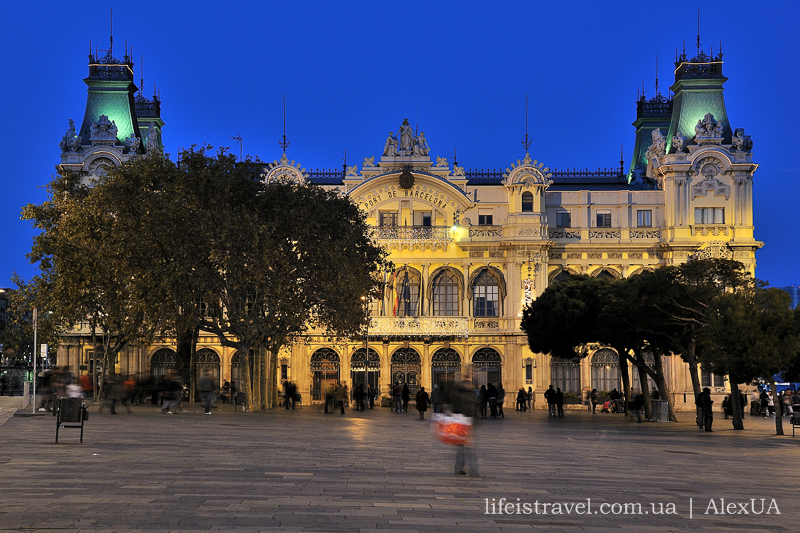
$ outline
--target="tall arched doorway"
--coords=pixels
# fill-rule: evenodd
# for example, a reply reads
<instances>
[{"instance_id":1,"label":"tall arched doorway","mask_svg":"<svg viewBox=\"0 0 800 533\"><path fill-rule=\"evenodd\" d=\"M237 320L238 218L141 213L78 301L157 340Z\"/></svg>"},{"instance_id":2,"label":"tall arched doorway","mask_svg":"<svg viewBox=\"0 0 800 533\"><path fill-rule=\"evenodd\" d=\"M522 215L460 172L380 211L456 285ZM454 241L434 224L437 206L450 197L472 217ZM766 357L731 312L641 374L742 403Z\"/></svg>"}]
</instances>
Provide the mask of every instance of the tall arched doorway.
<instances>
[{"instance_id":1,"label":"tall arched doorway","mask_svg":"<svg viewBox=\"0 0 800 533\"><path fill-rule=\"evenodd\" d=\"M416 395L419 385L419 378L421 370L421 359L417 351L412 348L400 348L392 354L391 363L392 381L390 388L395 384L408 385L412 398Z\"/></svg>"},{"instance_id":2,"label":"tall arched doorway","mask_svg":"<svg viewBox=\"0 0 800 533\"><path fill-rule=\"evenodd\" d=\"M380 372L380 359L378 353L370 347L369 352L369 358L366 362L365 349L361 348L352 353L350 366L351 374L351 382L353 389L359 384L364 385L365 367L366 365L367 380L367 384L372 387L372 391L378 391Z\"/></svg>"},{"instance_id":3,"label":"tall arched doorway","mask_svg":"<svg viewBox=\"0 0 800 533\"><path fill-rule=\"evenodd\" d=\"M472 358L472 379L475 384L479 386L491 383L496 385L502 381L502 362L500 354L496 350L486 347L480 349L475 352Z\"/></svg>"},{"instance_id":4,"label":"tall arched doorway","mask_svg":"<svg viewBox=\"0 0 800 533\"><path fill-rule=\"evenodd\" d=\"M169 369L170 370L175 369L176 365L177 355L175 351L165 348L163 348L158 350L152 355L150 363L150 376L156 383L163 379Z\"/></svg>"},{"instance_id":5,"label":"tall arched doorway","mask_svg":"<svg viewBox=\"0 0 800 533\"><path fill-rule=\"evenodd\" d=\"M210 376L217 386L218 391L220 387L220 379L221 371L219 355L214 350L207 348L196 351L195 358L195 379L196 397L199 398L200 391L199 386L200 379L206 371L210 372Z\"/></svg>"},{"instance_id":6,"label":"tall arched doorway","mask_svg":"<svg viewBox=\"0 0 800 533\"><path fill-rule=\"evenodd\" d=\"M312 353L310 364L310 370L312 375L311 396L311 401L322 401L325 389L331 384L338 384L340 373L340 359L338 354L333 350L329 348L321 348Z\"/></svg>"},{"instance_id":7,"label":"tall arched doorway","mask_svg":"<svg viewBox=\"0 0 800 533\"><path fill-rule=\"evenodd\" d=\"M447 390L448 385L457 381L460 379L461 365L461 359L459 354L453 348L441 348L432 355L431 369L432 385L438 385L440 389L444 391Z\"/></svg>"}]
</instances>

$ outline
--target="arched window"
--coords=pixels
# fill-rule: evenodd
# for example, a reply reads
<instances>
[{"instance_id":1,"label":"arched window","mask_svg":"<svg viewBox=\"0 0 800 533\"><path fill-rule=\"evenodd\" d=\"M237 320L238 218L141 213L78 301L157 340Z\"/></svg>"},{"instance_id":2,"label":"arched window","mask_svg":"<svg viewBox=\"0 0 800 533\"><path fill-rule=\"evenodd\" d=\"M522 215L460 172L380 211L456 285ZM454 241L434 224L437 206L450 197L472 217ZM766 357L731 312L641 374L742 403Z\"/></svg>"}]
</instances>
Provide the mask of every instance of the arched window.
<instances>
[{"instance_id":1,"label":"arched window","mask_svg":"<svg viewBox=\"0 0 800 533\"><path fill-rule=\"evenodd\" d=\"M524 192L522 195L522 212L533 212L533 194L530 192Z\"/></svg>"},{"instance_id":2,"label":"arched window","mask_svg":"<svg viewBox=\"0 0 800 533\"><path fill-rule=\"evenodd\" d=\"M340 362L339 355L333 350L329 348L321 348L312 353L310 364L310 369L312 376L311 397L312 401L318 401L322 400L323 391L331 384L338 384L339 380Z\"/></svg>"},{"instance_id":3,"label":"arched window","mask_svg":"<svg viewBox=\"0 0 800 533\"><path fill-rule=\"evenodd\" d=\"M500 354L496 350L486 347L478 350L473 354L472 361L473 374L472 376L473 382L479 386L491 383L496 385L502 381L502 362Z\"/></svg>"},{"instance_id":4,"label":"arched window","mask_svg":"<svg viewBox=\"0 0 800 533\"><path fill-rule=\"evenodd\" d=\"M473 316L478 317L495 317L499 316L500 290L499 284L496 278L490 273L488 269L485 269L476 277L473 283Z\"/></svg>"},{"instance_id":5,"label":"arched window","mask_svg":"<svg viewBox=\"0 0 800 533\"><path fill-rule=\"evenodd\" d=\"M617 279L613 274L606 269L602 269L601 271L597 273L594 277L598 279L604 279L613 280Z\"/></svg>"},{"instance_id":6,"label":"arched window","mask_svg":"<svg viewBox=\"0 0 800 533\"><path fill-rule=\"evenodd\" d=\"M174 350L163 348L156 351L151 357L150 372L151 377L157 380L161 379L166 375L167 371L176 367L177 354Z\"/></svg>"},{"instance_id":7,"label":"arched window","mask_svg":"<svg viewBox=\"0 0 800 533\"><path fill-rule=\"evenodd\" d=\"M415 316L419 316L420 283L421 277L415 270L406 268L401 271L396 272L395 276L393 298L393 315L398 317Z\"/></svg>"},{"instance_id":8,"label":"arched window","mask_svg":"<svg viewBox=\"0 0 800 533\"><path fill-rule=\"evenodd\" d=\"M561 270L550 282L550 284L553 284L558 283L565 280L571 276L570 272L566 270Z\"/></svg>"},{"instance_id":9,"label":"arched window","mask_svg":"<svg viewBox=\"0 0 800 533\"><path fill-rule=\"evenodd\" d=\"M620 376L619 357L617 353L611 349L603 348L595 352L592 358L591 367L591 380L592 388L602 391L610 391L616 388L620 391Z\"/></svg>"},{"instance_id":10,"label":"arched window","mask_svg":"<svg viewBox=\"0 0 800 533\"><path fill-rule=\"evenodd\" d=\"M459 312L459 286L458 281L454 274L448 270L443 270L435 279L432 286L433 302L433 316L458 316Z\"/></svg>"}]
</instances>

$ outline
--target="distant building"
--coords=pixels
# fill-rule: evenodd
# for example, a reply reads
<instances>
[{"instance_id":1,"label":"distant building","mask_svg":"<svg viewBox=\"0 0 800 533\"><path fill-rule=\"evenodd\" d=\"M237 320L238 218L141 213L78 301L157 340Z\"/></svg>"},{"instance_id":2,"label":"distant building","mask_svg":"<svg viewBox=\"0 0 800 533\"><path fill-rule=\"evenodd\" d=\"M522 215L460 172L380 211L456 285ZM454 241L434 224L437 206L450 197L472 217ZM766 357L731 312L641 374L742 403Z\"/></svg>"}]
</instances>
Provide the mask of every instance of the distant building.
<instances>
[{"instance_id":1,"label":"distant building","mask_svg":"<svg viewBox=\"0 0 800 533\"><path fill-rule=\"evenodd\" d=\"M723 100L722 54L712 58L700 52L691 59L684 54L676 60L671 96L640 97L636 103L635 144L631 165L597 171L555 170L546 153L523 153L505 169L469 169L432 151L428 140L405 120L387 139L375 139L375 155L345 170L305 170L284 155L264 168L265 180L285 175L342 191L364 210L379 242L388 250L397 270L387 274L388 288L381 301L373 303L368 351L361 338L337 344L315 332L280 354L278 377L296 382L304 401L320 402L328 382L368 383L385 395L394 383L405 383L413 390L468 377L481 384L502 382L508 391L532 387L539 407L549 383L581 397L594 388L603 391L623 388L616 352L601 346L579 361L552 360L548 355L531 353L520 327L522 309L550 285L574 274L623 279L665 265L681 264L694 257L737 259L754 272L756 251L764 244L754 239L752 143L742 128L733 129ZM118 62L109 52L100 60L90 56L87 107L79 133L72 127L62 139L61 165L90 177L137 154L161 149L160 101L137 95L130 58ZM173 338L147 346L131 346L120 354L117 370L159 377L176 364L176 349ZM239 381L239 356L209 333L202 333L198 343L197 371L211 370L218 380ZM688 367L677 357L664 357L667 379L679 407L694 410ZM70 364L76 372L88 369L91 351L85 333L75 332L59 347L58 364ZM578 149L599 134L595 129L564 124L547 126ZM703 384L722 394L728 386L724 377L702 372ZM632 372L631 383L639 388L638 373Z\"/></svg>"}]
</instances>

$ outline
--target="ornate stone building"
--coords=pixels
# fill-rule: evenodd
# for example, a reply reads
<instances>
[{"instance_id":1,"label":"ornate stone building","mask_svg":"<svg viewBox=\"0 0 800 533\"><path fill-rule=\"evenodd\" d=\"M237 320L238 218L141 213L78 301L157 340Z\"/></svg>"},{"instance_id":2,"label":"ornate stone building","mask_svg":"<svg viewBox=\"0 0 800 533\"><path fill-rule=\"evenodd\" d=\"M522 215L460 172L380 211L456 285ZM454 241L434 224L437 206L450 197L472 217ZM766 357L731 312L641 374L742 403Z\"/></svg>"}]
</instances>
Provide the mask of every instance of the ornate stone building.
<instances>
[{"instance_id":1,"label":"ornate stone building","mask_svg":"<svg viewBox=\"0 0 800 533\"><path fill-rule=\"evenodd\" d=\"M281 354L279 377L296 383L305 403L320 401L326 382L363 383L364 378L385 395L396 382L408 383L412 390L470 375L477 383L502 382L510 395L521 387L534 389L538 407L550 382L575 395L622 387L615 352L601 347L579 362L552 361L548 355L530 353L520 323L523 307L549 286L572 274L619 278L698 257L732 257L755 269L755 252L762 244L753 237L752 202L753 163L750 138L730 124L723 99L722 59L699 53L695 58L679 57L670 97L639 98L636 109L634 153L630 167L589 172L552 169L545 165L547 154L526 154L503 170L467 170L434 152L422 132L416 133L406 121L386 139L379 157L365 157L361 166L344 170L307 170L283 157L264 168L265 179L285 174L342 191L366 211L378 242L386 247L397 270L382 273L388 287L381 301L373 301L368 338L332 344L322 335L311 334ZM85 118L78 135L71 129L62 142L62 164L90 175L135 154L160 148L159 101L136 96L131 62L117 62L109 55L100 62L90 58L89 95ZM118 371L158 375L175 362L174 344L167 339L160 345L130 347L118 363ZM213 369L220 379L238 381L238 357L209 335L200 335L198 366ZM669 386L676 395L676 408L694 409L688 369L676 356L664 358ZM59 349L59 363L85 368L87 347L78 335ZM724 392L723 377L703 372L703 384Z\"/></svg>"}]
</instances>

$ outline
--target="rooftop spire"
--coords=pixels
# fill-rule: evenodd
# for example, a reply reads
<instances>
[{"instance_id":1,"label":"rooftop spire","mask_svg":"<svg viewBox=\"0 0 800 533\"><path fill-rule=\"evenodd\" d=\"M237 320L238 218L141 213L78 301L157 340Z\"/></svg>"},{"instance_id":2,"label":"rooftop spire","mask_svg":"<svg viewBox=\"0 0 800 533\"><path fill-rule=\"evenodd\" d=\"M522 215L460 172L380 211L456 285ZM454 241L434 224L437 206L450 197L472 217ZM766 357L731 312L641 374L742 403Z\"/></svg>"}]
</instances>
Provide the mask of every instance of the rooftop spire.
<instances>
[{"instance_id":1,"label":"rooftop spire","mask_svg":"<svg viewBox=\"0 0 800 533\"><path fill-rule=\"evenodd\" d=\"M522 143L525 148L527 154L531 143L529 140L528 131L528 96L526 93L525 100L525 137Z\"/></svg>"},{"instance_id":2,"label":"rooftop spire","mask_svg":"<svg viewBox=\"0 0 800 533\"><path fill-rule=\"evenodd\" d=\"M285 153L290 143L287 139L286 134L286 99L284 94L283 105L283 134L282 139L279 143L284 153Z\"/></svg>"},{"instance_id":3,"label":"rooftop spire","mask_svg":"<svg viewBox=\"0 0 800 533\"><path fill-rule=\"evenodd\" d=\"M108 52L109 52L109 57L113 57L113 9L111 9L110 12L110 44Z\"/></svg>"},{"instance_id":4,"label":"rooftop spire","mask_svg":"<svg viewBox=\"0 0 800 533\"><path fill-rule=\"evenodd\" d=\"M700 49L701 45L700 36L700 9L698 6L698 26L697 41L696 45L697 51L697 55L699 58L700 54Z\"/></svg>"}]
</instances>

